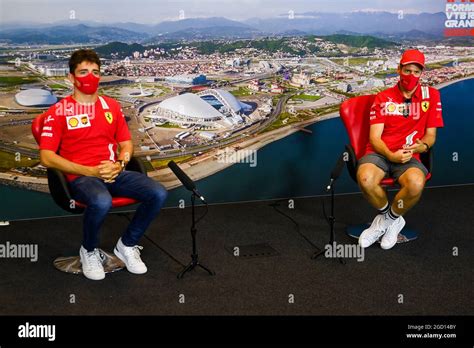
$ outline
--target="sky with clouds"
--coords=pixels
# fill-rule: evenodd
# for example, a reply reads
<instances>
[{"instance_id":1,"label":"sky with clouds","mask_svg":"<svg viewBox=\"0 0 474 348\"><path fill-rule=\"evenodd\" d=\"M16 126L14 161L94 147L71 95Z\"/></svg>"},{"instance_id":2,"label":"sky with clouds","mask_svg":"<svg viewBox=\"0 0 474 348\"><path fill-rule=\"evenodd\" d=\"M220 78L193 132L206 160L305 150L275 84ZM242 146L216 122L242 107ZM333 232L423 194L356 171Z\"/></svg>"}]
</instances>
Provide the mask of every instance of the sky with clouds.
<instances>
[{"instance_id":1,"label":"sky with clouds","mask_svg":"<svg viewBox=\"0 0 474 348\"><path fill-rule=\"evenodd\" d=\"M152 24L168 20L178 20L181 12L186 18L205 17L224 17L236 20L242 20L254 17L266 18L287 15L290 11L294 11L295 15L306 12L339 12L364 11L382 11L397 12L401 10L406 13L435 12L443 12L447 0L294 0L290 1L286 0L79 0L0 0L0 22L33 22L48 23L68 20L71 14L79 20L109 23L114 22L131 22Z\"/></svg>"}]
</instances>

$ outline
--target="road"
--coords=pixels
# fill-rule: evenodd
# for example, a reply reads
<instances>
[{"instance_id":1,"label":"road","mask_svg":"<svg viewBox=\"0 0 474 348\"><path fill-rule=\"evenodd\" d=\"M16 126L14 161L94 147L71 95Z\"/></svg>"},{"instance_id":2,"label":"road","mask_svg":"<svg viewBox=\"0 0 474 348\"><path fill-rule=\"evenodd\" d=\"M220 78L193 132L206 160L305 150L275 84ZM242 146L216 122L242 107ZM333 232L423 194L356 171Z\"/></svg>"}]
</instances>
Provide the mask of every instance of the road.
<instances>
[{"instance_id":1,"label":"road","mask_svg":"<svg viewBox=\"0 0 474 348\"><path fill-rule=\"evenodd\" d=\"M16 147L14 144L10 145L2 142L0 142L0 150L11 153L16 154L14 153L19 153L22 155L32 158L39 158L39 152L34 150L31 150L23 148Z\"/></svg>"},{"instance_id":2,"label":"road","mask_svg":"<svg viewBox=\"0 0 474 348\"><path fill-rule=\"evenodd\" d=\"M286 103L294 94L286 94L280 98L277 104L272 112L269 117L262 122L258 126L247 133L247 135L241 134L235 137L227 139L228 140L218 142L217 144L210 145L198 147L193 147L193 149L188 151L168 153L169 154L164 153L155 155L150 155L150 159L165 159L180 156L192 155L199 152L203 152L229 145L243 139L250 137L250 136L258 133L263 130L276 120L282 111L283 108Z\"/></svg>"},{"instance_id":3,"label":"road","mask_svg":"<svg viewBox=\"0 0 474 348\"><path fill-rule=\"evenodd\" d=\"M34 119L26 119L22 120L17 120L9 121L2 123L0 123L0 127L14 126L31 124L33 120Z\"/></svg>"}]
</instances>

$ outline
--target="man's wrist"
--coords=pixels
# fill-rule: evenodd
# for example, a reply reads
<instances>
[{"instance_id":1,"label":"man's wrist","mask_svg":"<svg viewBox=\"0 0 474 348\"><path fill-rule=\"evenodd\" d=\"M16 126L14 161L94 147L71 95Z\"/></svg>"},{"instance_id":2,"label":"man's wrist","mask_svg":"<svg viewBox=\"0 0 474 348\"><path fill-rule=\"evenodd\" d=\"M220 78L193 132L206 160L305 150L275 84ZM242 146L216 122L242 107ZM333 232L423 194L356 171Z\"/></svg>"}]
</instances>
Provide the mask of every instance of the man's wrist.
<instances>
[{"instance_id":1,"label":"man's wrist","mask_svg":"<svg viewBox=\"0 0 474 348\"><path fill-rule=\"evenodd\" d=\"M117 160L116 163L118 163L120 167L121 172L125 170L126 164L125 160Z\"/></svg>"},{"instance_id":2,"label":"man's wrist","mask_svg":"<svg viewBox=\"0 0 474 348\"><path fill-rule=\"evenodd\" d=\"M428 152L430 150L430 146L425 142L422 143L425 148L426 149L422 152Z\"/></svg>"},{"instance_id":3,"label":"man's wrist","mask_svg":"<svg viewBox=\"0 0 474 348\"><path fill-rule=\"evenodd\" d=\"M100 175L98 167L94 166L90 166L86 167L86 172L85 176L89 176L96 177L100 176Z\"/></svg>"},{"instance_id":4,"label":"man's wrist","mask_svg":"<svg viewBox=\"0 0 474 348\"><path fill-rule=\"evenodd\" d=\"M423 153L428 152L429 148L429 145L427 143L423 142L421 142L417 148L416 151L418 153Z\"/></svg>"},{"instance_id":5,"label":"man's wrist","mask_svg":"<svg viewBox=\"0 0 474 348\"><path fill-rule=\"evenodd\" d=\"M387 159L391 162L393 162L393 157L394 159L393 155L394 157L394 152L389 151L386 156Z\"/></svg>"}]
</instances>

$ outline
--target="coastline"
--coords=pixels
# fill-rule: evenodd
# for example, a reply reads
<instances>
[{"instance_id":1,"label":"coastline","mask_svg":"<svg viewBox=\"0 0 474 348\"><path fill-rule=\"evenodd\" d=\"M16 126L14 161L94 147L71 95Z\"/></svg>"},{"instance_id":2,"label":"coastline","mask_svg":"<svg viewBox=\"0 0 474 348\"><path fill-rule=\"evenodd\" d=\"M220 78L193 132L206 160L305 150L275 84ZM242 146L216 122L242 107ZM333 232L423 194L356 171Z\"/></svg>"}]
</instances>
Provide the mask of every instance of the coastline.
<instances>
[{"instance_id":1,"label":"coastline","mask_svg":"<svg viewBox=\"0 0 474 348\"><path fill-rule=\"evenodd\" d=\"M255 136L251 138L227 147L227 149L233 149L236 158L244 158L243 154L248 151L256 151L271 143L282 139L301 130L301 128L308 126L315 123L334 118L339 116L339 112L334 112L329 114L317 117L313 119L300 122L290 125L265 133ZM209 152L196 159L180 164L180 166L192 180L196 181L212 175L226 168L231 166L236 163L222 162L217 161L217 155L218 149L214 149ZM182 185L169 168L163 168L148 173L149 176L157 180L168 189L172 189Z\"/></svg>"},{"instance_id":2,"label":"coastline","mask_svg":"<svg viewBox=\"0 0 474 348\"><path fill-rule=\"evenodd\" d=\"M302 128L312 124L339 116L339 112L334 112L329 114L320 116L313 119L296 123L274 130L254 136L226 147L226 149L234 150L238 159L245 157L238 155L250 151L255 151L271 143L282 139L301 130ZM189 177L196 181L207 177L219 172L228 167L232 166L235 162L218 162L217 153L220 149L214 149L202 155L187 162L181 163L180 166L186 172ZM20 175L22 174L7 172L9 173L0 173L0 185L22 188L24 189L48 193L49 191L46 178L39 178ZM182 185L182 184L168 167L148 172L148 176L158 181L162 184L169 190L176 188Z\"/></svg>"},{"instance_id":3,"label":"coastline","mask_svg":"<svg viewBox=\"0 0 474 348\"><path fill-rule=\"evenodd\" d=\"M252 150L256 151L271 143L282 139L301 130L301 128L326 120L339 117L338 111L312 119L286 126L270 132L258 135L251 139L233 145L229 147L239 146L240 151L244 150L247 151ZM212 150L202 158L180 164L180 166L192 179L196 181L212 175L236 163L220 163L214 158L217 150ZM168 168L164 168L147 173L152 177L159 181L168 189L172 189L181 186L181 183ZM434 86L435 88L440 89L465 80L474 79L474 75L452 80Z\"/></svg>"},{"instance_id":4,"label":"coastline","mask_svg":"<svg viewBox=\"0 0 474 348\"><path fill-rule=\"evenodd\" d=\"M19 188L37 192L50 193L49 188L47 183L47 179L43 178L39 178L36 180L30 180L26 181L22 180L17 180L13 179L14 176L4 173L0 173L0 185L11 187ZM27 177L28 179L32 179L32 177ZM24 179L20 178L18 175L19 179Z\"/></svg>"},{"instance_id":5,"label":"coastline","mask_svg":"<svg viewBox=\"0 0 474 348\"><path fill-rule=\"evenodd\" d=\"M271 143L282 139L301 130L304 127L339 116L339 112L335 112L318 117L279 128L268 132L253 136L248 139L237 142L225 148L235 152L236 158L243 158L244 153L250 151L256 151ZM189 161L180 164L180 167L185 170L189 177L196 181L207 177L217 173L239 162L222 162L218 160L217 154L220 149L214 149L206 153ZM46 178L36 178L10 173L0 173L0 184L36 191L45 192L49 192ZM148 172L148 176L158 181L162 184L169 190L176 188L182 185L170 169L167 167ZM440 89L465 80L474 79L474 75L469 76L444 82L433 87ZM17 176L17 181L12 178Z\"/></svg>"},{"instance_id":6,"label":"coastline","mask_svg":"<svg viewBox=\"0 0 474 348\"><path fill-rule=\"evenodd\" d=\"M441 89L450 85L456 83L467 80L474 79L474 75L469 75L471 76L462 77L464 78L455 79L448 81L442 83L434 86L435 88L440 89Z\"/></svg>"}]
</instances>

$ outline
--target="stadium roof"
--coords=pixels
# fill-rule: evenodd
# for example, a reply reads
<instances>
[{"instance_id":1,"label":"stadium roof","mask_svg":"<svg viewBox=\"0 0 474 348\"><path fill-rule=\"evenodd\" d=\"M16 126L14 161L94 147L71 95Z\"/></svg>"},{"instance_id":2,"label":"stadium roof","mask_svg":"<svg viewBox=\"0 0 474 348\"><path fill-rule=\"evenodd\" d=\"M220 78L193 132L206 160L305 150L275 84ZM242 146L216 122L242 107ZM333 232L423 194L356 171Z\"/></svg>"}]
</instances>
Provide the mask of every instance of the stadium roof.
<instances>
[{"instance_id":1,"label":"stadium roof","mask_svg":"<svg viewBox=\"0 0 474 348\"><path fill-rule=\"evenodd\" d=\"M239 101L236 97L226 90L222 89L210 89L203 91L199 92L199 95L203 96L206 95L212 95L212 91L213 92L219 95L227 104L234 112L239 112L243 110L246 110L251 109L251 106L242 102Z\"/></svg>"},{"instance_id":2,"label":"stadium roof","mask_svg":"<svg viewBox=\"0 0 474 348\"><path fill-rule=\"evenodd\" d=\"M161 102L158 106L161 108L165 109L184 115L191 117L199 118L206 117L222 117L221 113L218 111L208 103L195 94L189 93L186 93L167 99Z\"/></svg>"},{"instance_id":3,"label":"stadium roof","mask_svg":"<svg viewBox=\"0 0 474 348\"><path fill-rule=\"evenodd\" d=\"M221 97L225 99L234 112L238 112L243 109L246 104L242 103L233 95L229 92L225 90L221 89L215 89L216 92L221 95Z\"/></svg>"},{"instance_id":4,"label":"stadium roof","mask_svg":"<svg viewBox=\"0 0 474 348\"><path fill-rule=\"evenodd\" d=\"M43 89L28 89L21 91L15 95L15 101L19 104L23 106L49 106L57 102L57 97L53 95L50 91Z\"/></svg>"}]
</instances>

